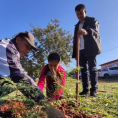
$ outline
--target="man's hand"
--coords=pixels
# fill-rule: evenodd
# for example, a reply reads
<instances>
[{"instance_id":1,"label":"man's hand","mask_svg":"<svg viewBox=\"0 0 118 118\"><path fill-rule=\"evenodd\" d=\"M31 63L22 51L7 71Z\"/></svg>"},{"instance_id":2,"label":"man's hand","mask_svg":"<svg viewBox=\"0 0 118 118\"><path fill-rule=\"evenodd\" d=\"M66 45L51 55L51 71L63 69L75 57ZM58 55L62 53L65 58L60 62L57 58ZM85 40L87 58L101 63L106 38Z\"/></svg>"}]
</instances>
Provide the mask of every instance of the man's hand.
<instances>
[{"instance_id":1,"label":"man's hand","mask_svg":"<svg viewBox=\"0 0 118 118\"><path fill-rule=\"evenodd\" d=\"M88 35L88 32L84 29L79 29L78 31L78 35Z\"/></svg>"}]
</instances>

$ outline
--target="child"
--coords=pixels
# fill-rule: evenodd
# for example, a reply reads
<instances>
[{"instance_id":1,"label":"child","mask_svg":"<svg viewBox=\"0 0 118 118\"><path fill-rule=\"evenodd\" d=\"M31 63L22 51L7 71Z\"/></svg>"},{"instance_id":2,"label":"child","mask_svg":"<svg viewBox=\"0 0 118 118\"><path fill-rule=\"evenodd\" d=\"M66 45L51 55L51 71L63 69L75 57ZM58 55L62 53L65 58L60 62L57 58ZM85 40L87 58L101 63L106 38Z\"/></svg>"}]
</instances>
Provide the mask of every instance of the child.
<instances>
[{"instance_id":1,"label":"child","mask_svg":"<svg viewBox=\"0 0 118 118\"><path fill-rule=\"evenodd\" d=\"M66 73L64 69L60 66L60 60L61 60L59 55L56 53L51 53L50 55L49 53L48 60L48 64L42 68L42 70L39 77L38 85L41 90L42 91L43 91L45 80L46 78L46 92L47 96L49 99L49 101L53 102L55 100L61 99L59 100L65 99L65 98L61 96L63 92L65 84Z\"/></svg>"}]
</instances>

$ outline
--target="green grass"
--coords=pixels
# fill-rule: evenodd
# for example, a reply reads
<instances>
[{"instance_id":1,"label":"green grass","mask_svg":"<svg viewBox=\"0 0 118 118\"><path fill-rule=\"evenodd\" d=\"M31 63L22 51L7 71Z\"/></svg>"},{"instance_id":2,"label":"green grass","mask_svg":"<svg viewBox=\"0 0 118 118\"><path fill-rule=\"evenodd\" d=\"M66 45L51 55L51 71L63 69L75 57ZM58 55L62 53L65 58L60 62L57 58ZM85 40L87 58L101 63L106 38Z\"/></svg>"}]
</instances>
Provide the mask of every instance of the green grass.
<instances>
[{"instance_id":1,"label":"green grass","mask_svg":"<svg viewBox=\"0 0 118 118\"><path fill-rule=\"evenodd\" d=\"M118 118L118 83L108 83L109 80L104 80L108 82L106 83L98 83L98 88L97 97L90 97L89 95L85 96L82 97L78 95L79 99L79 103L80 103L79 107L75 109L81 110L83 109L86 113L90 115L93 114L102 114L104 118ZM76 79L73 79L68 77L66 80L66 84L63 95L66 97L66 101L69 101L76 102L75 96L76 86ZM22 96L22 93L18 92L13 92L7 96L0 98L0 102L1 102L8 99L9 97L9 100L11 95L12 99L15 99L26 100L26 98ZM82 84L80 79L79 84L79 92L83 91L82 90ZM61 102L57 101L56 104L58 104ZM101 79L99 80L103 80L105 79Z\"/></svg>"},{"instance_id":2,"label":"green grass","mask_svg":"<svg viewBox=\"0 0 118 118\"><path fill-rule=\"evenodd\" d=\"M85 96L82 97L78 95L79 97L79 101L80 105L78 109L80 110L83 109L87 112L85 113L92 114L101 114L104 116L102 117L109 118L118 118L118 84L116 83L98 83L98 88L97 97L90 97L89 95ZM65 96L69 96L68 101L69 99L75 101L75 96L76 84L76 80L74 79L68 78L66 82L65 92ZM79 83L79 92L81 92L82 91L81 80Z\"/></svg>"}]
</instances>

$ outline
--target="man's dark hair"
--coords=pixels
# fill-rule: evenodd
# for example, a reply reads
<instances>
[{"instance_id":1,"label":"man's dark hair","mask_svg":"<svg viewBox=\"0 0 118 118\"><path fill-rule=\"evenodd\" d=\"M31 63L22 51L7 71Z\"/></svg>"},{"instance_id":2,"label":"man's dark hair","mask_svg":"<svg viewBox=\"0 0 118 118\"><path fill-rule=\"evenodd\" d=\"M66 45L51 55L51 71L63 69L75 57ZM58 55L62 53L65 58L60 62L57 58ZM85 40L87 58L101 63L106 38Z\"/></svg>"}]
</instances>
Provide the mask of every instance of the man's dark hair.
<instances>
[{"instance_id":1,"label":"man's dark hair","mask_svg":"<svg viewBox=\"0 0 118 118\"><path fill-rule=\"evenodd\" d=\"M16 35L14 39L17 39L15 38L20 37L22 41L23 40L26 39L23 37L28 37L28 32L26 31L24 32L20 32L20 33Z\"/></svg>"},{"instance_id":2,"label":"man's dark hair","mask_svg":"<svg viewBox=\"0 0 118 118\"><path fill-rule=\"evenodd\" d=\"M12 39L15 41L16 41L16 38L19 37L20 37L20 38L22 41L25 40L23 37L18 34Z\"/></svg>"},{"instance_id":3,"label":"man's dark hair","mask_svg":"<svg viewBox=\"0 0 118 118\"><path fill-rule=\"evenodd\" d=\"M86 9L84 4L80 4L75 7L75 11L80 11L81 9L85 9L86 11Z\"/></svg>"},{"instance_id":4,"label":"man's dark hair","mask_svg":"<svg viewBox=\"0 0 118 118\"><path fill-rule=\"evenodd\" d=\"M58 62L60 62L61 58L60 58L59 54L58 54L55 52L51 53L50 53L48 57L48 63L50 61L54 61L54 60Z\"/></svg>"},{"instance_id":5,"label":"man's dark hair","mask_svg":"<svg viewBox=\"0 0 118 118\"><path fill-rule=\"evenodd\" d=\"M12 40L12 41L17 47L16 38L20 36L16 35ZM20 37L21 41L26 40L24 38Z\"/></svg>"}]
</instances>

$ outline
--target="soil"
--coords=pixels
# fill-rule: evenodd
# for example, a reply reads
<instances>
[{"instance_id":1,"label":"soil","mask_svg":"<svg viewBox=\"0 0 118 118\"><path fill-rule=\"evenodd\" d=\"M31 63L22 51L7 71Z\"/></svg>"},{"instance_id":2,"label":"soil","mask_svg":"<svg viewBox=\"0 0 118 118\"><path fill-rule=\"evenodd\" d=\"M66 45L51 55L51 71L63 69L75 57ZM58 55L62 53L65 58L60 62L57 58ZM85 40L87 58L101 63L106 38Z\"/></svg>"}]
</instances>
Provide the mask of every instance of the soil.
<instances>
[{"instance_id":1,"label":"soil","mask_svg":"<svg viewBox=\"0 0 118 118\"><path fill-rule=\"evenodd\" d=\"M75 109L78 107L73 104L75 103L68 103L68 104L65 102L63 102L61 106L57 106L56 108L64 113L65 117L66 118L102 118L102 115L98 114L94 115L90 115L86 114L84 110L79 111Z\"/></svg>"},{"instance_id":2,"label":"soil","mask_svg":"<svg viewBox=\"0 0 118 118\"><path fill-rule=\"evenodd\" d=\"M26 108L25 104L22 102L12 101L10 100L8 101L1 106L0 107L0 117L5 118L9 117L10 118L15 118L15 116L19 116L22 112L22 115L26 113L25 107Z\"/></svg>"},{"instance_id":3,"label":"soil","mask_svg":"<svg viewBox=\"0 0 118 118\"><path fill-rule=\"evenodd\" d=\"M9 117L11 118L15 118L15 116L22 118L26 118L24 117L21 117L21 115L22 113L22 116L26 116L27 115L26 106L23 102L13 101L8 101L1 106L0 107L0 117L5 118ZM62 106L56 106L56 109L64 113L65 117L66 118L102 118L102 115L98 114L94 115L88 115L84 112L86 111L81 110L81 111L76 110L77 107L76 107L74 103L71 102L67 104L68 103L64 102L60 105ZM39 109L38 106L37 108Z\"/></svg>"}]
</instances>

